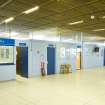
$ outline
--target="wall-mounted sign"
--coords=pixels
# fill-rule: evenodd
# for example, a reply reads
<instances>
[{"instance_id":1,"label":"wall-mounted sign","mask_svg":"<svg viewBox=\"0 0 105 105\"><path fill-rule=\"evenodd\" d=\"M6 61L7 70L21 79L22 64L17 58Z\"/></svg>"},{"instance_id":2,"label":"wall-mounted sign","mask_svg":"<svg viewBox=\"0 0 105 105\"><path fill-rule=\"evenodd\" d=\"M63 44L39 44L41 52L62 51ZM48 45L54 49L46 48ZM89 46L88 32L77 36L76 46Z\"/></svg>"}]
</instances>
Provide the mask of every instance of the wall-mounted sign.
<instances>
[{"instance_id":1,"label":"wall-mounted sign","mask_svg":"<svg viewBox=\"0 0 105 105\"><path fill-rule=\"evenodd\" d=\"M14 39L10 39L0 38L0 45L10 46L14 46L15 44L15 40Z\"/></svg>"},{"instance_id":2,"label":"wall-mounted sign","mask_svg":"<svg viewBox=\"0 0 105 105\"><path fill-rule=\"evenodd\" d=\"M60 56L61 58L65 58L66 54L66 50L63 46L60 50Z\"/></svg>"},{"instance_id":3,"label":"wall-mounted sign","mask_svg":"<svg viewBox=\"0 0 105 105\"><path fill-rule=\"evenodd\" d=\"M77 50L74 48L71 49L71 54L76 55Z\"/></svg>"},{"instance_id":4,"label":"wall-mounted sign","mask_svg":"<svg viewBox=\"0 0 105 105\"><path fill-rule=\"evenodd\" d=\"M14 52L15 40L14 39L10 39L0 38L0 64L14 64Z\"/></svg>"},{"instance_id":5,"label":"wall-mounted sign","mask_svg":"<svg viewBox=\"0 0 105 105\"><path fill-rule=\"evenodd\" d=\"M0 46L0 64L11 64L9 63L13 64L14 62L14 46Z\"/></svg>"},{"instance_id":6,"label":"wall-mounted sign","mask_svg":"<svg viewBox=\"0 0 105 105\"><path fill-rule=\"evenodd\" d=\"M60 50L61 59L62 58L69 56L70 56L70 52L71 52L70 48L66 48L62 47Z\"/></svg>"},{"instance_id":7,"label":"wall-mounted sign","mask_svg":"<svg viewBox=\"0 0 105 105\"><path fill-rule=\"evenodd\" d=\"M48 47L55 47L55 45L51 44L49 44Z\"/></svg>"},{"instance_id":8,"label":"wall-mounted sign","mask_svg":"<svg viewBox=\"0 0 105 105\"><path fill-rule=\"evenodd\" d=\"M68 55L69 57L71 52L69 47L67 50L66 48L67 57Z\"/></svg>"},{"instance_id":9,"label":"wall-mounted sign","mask_svg":"<svg viewBox=\"0 0 105 105\"><path fill-rule=\"evenodd\" d=\"M81 45L77 45L77 48L81 48Z\"/></svg>"},{"instance_id":10,"label":"wall-mounted sign","mask_svg":"<svg viewBox=\"0 0 105 105\"><path fill-rule=\"evenodd\" d=\"M28 46L25 44L27 43L19 43L19 46L24 47Z\"/></svg>"}]
</instances>

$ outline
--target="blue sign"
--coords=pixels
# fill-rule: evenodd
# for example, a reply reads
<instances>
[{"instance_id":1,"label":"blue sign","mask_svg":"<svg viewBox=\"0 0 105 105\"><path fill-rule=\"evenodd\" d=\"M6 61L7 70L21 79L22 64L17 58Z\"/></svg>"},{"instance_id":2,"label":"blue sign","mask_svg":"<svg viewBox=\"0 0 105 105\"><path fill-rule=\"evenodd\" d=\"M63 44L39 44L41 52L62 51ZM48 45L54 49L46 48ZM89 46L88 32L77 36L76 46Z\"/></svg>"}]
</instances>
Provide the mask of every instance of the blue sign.
<instances>
[{"instance_id":1,"label":"blue sign","mask_svg":"<svg viewBox=\"0 0 105 105\"><path fill-rule=\"evenodd\" d=\"M19 46L26 47L26 43L19 43Z\"/></svg>"},{"instance_id":2,"label":"blue sign","mask_svg":"<svg viewBox=\"0 0 105 105\"><path fill-rule=\"evenodd\" d=\"M9 46L14 46L15 44L15 40L14 39L10 39L0 38L0 45Z\"/></svg>"},{"instance_id":3,"label":"blue sign","mask_svg":"<svg viewBox=\"0 0 105 105\"><path fill-rule=\"evenodd\" d=\"M81 45L77 45L77 48L81 48Z\"/></svg>"},{"instance_id":4,"label":"blue sign","mask_svg":"<svg viewBox=\"0 0 105 105\"><path fill-rule=\"evenodd\" d=\"M53 44L49 44L48 47L54 47L54 45Z\"/></svg>"}]
</instances>

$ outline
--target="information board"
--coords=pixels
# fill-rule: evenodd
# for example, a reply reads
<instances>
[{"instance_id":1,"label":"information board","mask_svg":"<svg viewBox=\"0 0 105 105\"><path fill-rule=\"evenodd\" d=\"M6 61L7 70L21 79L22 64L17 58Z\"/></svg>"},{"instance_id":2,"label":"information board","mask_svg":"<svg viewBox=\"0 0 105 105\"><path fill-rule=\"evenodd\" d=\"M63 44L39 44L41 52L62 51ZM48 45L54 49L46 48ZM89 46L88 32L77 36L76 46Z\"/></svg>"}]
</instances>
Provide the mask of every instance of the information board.
<instances>
[{"instance_id":1,"label":"information board","mask_svg":"<svg viewBox=\"0 0 105 105\"><path fill-rule=\"evenodd\" d=\"M14 63L14 46L0 46L0 64L9 64Z\"/></svg>"}]
</instances>

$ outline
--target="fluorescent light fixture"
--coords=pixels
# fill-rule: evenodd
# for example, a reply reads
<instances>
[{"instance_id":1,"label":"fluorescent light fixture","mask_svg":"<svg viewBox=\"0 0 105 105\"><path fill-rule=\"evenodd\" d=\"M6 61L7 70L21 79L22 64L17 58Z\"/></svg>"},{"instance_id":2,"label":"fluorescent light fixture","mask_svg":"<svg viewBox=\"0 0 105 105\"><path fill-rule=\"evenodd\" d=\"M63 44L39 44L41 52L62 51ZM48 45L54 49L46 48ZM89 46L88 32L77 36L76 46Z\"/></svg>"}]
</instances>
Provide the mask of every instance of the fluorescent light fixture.
<instances>
[{"instance_id":1,"label":"fluorescent light fixture","mask_svg":"<svg viewBox=\"0 0 105 105\"><path fill-rule=\"evenodd\" d=\"M105 29L96 29L92 31L98 32L96 31L104 31Z\"/></svg>"},{"instance_id":2,"label":"fluorescent light fixture","mask_svg":"<svg viewBox=\"0 0 105 105\"><path fill-rule=\"evenodd\" d=\"M80 24L84 22L82 19L81 21L77 21L75 22L69 23L69 25L73 25Z\"/></svg>"},{"instance_id":3,"label":"fluorescent light fixture","mask_svg":"<svg viewBox=\"0 0 105 105\"><path fill-rule=\"evenodd\" d=\"M4 23L8 23L14 20L14 17L11 17L3 21Z\"/></svg>"},{"instance_id":4,"label":"fluorescent light fixture","mask_svg":"<svg viewBox=\"0 0 105 105\"><path fill-rule=\"evenodd\" d=\"M9 33L14 36L14 35L18 35L20 33L14 32Z\"/></svg>"},{"instance_id":5,"label":"fluorescent light fixture","mask_svg":"<svg viewBox=\"0 0 105 105\"><path fill-rule=\"evenodd\" d=\"M62 42L72 42L74 40L72 39L61 39Z\"/></svg>"},{"instance_id":6,"label":"fluorescent light fixture","mask_svg":"<svg viewBox=\"0 0 105 105\"><path fill-rule=\"evenodd\" d=\"M29 37L17 36L11 36L12 39L23 40L29 40L30 38Z\"/></svg>"},{"instance_id":7,"label":"fluorescent light fixture","mask_svg":"<svg viewBox=\"0 0 105 105\"><path fill-rule=\"evenodd\" d=\"M33 38L33 39L38 40L53 41L58 42L60 41L60 38L56 36L49 36L38 34L39 35L35 35ZM31 37L30 36L30 38L31 38Z\"/></svg>"},{"instance_id":8,"label":"fluorescent light fixture","mask_svg":"<svg viewBox=\"0 0 105 105\"><path fill-rule=\"evenodd\" d=\"M102 16L103 19L105 19L105 16Z\"/></svg>"},{"instance_id":9,"label":"fluorescent light fixture","mask_svg":"<svg viewBox=\"0 0 105 105\"><path fill-rule=\"evenodd\" d=\"M34 39L39 40L44 40L45 38L45 36L43 35L38 35L40 34L36 35L32 38Z\"/></svg>"},{"instance_id":10,"label":"fluorescent light fixture","mask_svg":"<svg viewBox=\"0 0 105 105\"><path fill-rule=\"evenodd\" d=\"M60 38L56 36L52 36L54 37L46 37L47 42L48 41L52 41L59 42L60 40Z\"/></svg>"},{"instance_id":11,"label":"fluorescent light fixture","mask_svg":"<svg viewBox=\"0 0 105 105\"><path fill-rule=\"evenodd\" d=\"M35 6L35 7L25 11L22 13L28 14L38 10L39 8L39 6Z\"/></svg>"},{"instance_id":12,"label":"fluorescent light fixture","mask_svg":"<svg viewBox=\"0 0 105 105\"><path fill-rule=\"evenodd\" d=\"M92 14L91 19L95 19L95 16L93 15Z\"/></svg>"}]
</instances>

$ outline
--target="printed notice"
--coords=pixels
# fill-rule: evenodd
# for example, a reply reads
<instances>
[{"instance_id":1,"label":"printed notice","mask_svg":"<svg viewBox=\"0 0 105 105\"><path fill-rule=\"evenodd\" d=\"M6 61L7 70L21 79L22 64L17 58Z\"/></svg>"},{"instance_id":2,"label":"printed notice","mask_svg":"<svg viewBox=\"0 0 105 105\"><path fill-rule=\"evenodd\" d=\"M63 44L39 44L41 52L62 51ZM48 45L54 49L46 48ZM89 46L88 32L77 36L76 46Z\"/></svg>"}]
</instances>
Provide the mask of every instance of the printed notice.
<instances>
[{"instance_id":1,"label":"printed notice","mask_svg":"<svg viewBox=\"0 0 105 105\"><path fill-rule=\"evenodd\" d=\"M0 46L0 63L13 63L13 57L14 59L13 55L14 57L14 52L13 54L14 50L13 52L14 48L13 46Z\"/></svg>"}]
</instances>

